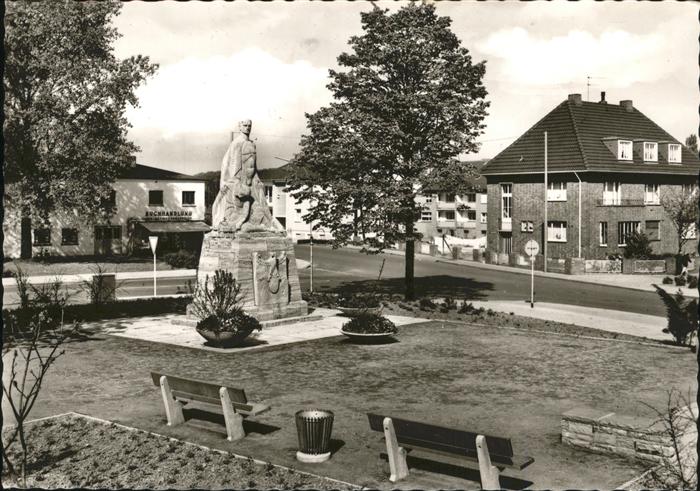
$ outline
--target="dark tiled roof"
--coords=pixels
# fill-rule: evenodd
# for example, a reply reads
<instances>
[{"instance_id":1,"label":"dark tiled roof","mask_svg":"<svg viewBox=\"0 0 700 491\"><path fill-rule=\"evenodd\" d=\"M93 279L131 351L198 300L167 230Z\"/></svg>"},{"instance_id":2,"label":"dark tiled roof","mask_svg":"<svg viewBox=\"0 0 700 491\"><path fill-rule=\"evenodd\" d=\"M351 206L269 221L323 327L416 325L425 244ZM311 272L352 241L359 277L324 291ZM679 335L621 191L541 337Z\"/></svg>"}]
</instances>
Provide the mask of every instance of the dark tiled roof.
<instances>
[{"instance_id":1,"label":"dark tiled roof","mask_svg":"<svg viewBox=\"0 0 700 491\"><path fill-rule=\"evenodd\" d=\"M259 178L263 181L286 181L287 176L288 172L288 168L289 164L282 165L284 166L273 168L268 168L258 169L258 174Z\"/></svg>"},{"instance_id":2,"label":"dark tiled roof","mask_svg":"<svg viewBox=\"0 0 700 491\"><path fill-rule=\"evenodd\" d=\"M202 181L203 179L189 175L178 173L164 169L137 164L119 176L119 179L130 179L153 180L177 180L198 181Z\"/></svg>"},{"instance_id":3,"label":"dark tiled roof","mask_svg":"<svg viewBox=\"0 0 700 491\"><path fill-rule=\"evenodd\" d=\"M671 165L662 159L659 151L659 162L655 164L644 163L642 155L634 151L632 161L619 161L616 156L605 144L603 139L613 137L626 140L642 140L661 143L681 143L634 107L631 111L620 105L591 102L575 103L567 98L508 147L488 162L481 172L486 175L495 174L542 173L544 160L544 131L548 131L548 171L554 172L573 171L624 172L666 174L697 174L700 169L700 159L682 145L682 164Z\"/></svg>"}]
</instances>

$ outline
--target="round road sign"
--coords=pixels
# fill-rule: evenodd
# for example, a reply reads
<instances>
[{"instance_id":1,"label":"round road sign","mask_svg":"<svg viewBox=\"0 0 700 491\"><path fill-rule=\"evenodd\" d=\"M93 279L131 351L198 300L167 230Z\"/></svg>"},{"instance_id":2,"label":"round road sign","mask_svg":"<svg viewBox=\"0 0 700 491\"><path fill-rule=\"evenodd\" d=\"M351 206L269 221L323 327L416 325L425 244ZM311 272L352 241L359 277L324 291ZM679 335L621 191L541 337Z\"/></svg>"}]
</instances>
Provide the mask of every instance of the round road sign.
<instances>
[{"instance_id":1,"label":"round road sign","mask_svg":"<svg viewBox=\"0 0 700 491\"><path fill-rule=\"evenodd\" d=\"M539 244L534 240L529 240L526 244L524 249L527 255L531 257L532 257L536 256L539 252L540 248L539 249Z\"/></svg>"}]
</instances>

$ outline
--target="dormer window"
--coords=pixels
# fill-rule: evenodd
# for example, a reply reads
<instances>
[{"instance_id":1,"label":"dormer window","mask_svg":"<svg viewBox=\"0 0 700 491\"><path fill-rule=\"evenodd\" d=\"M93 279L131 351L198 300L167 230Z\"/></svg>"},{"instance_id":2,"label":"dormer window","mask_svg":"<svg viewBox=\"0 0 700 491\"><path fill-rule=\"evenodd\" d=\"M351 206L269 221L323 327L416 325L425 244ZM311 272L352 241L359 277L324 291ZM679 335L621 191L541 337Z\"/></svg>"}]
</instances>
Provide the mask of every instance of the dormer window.
<instances>
[{"instance_id":1,"label":"dormer window","mask_svg":"<svg viewBox=\"0 0 700 491\"><path fill-rule=\"evenodd\" d=\"M644 142L644 149L643 154L645 162L656 162L658 159L658 144L655 142Z\"/></svg>"},{"instance_id":2,"label":"dormer window","mask_svg":"<svg viewBox=\"0 0 700 491\"><path fill-rule=\"evenodd\" d=\"M618 140L618 160L632 160L632 152L633 146L632 141L622 140Z\"/></svg>"},{"instance_id":3,"label":"dormer window","mask_svg":"<svg viewBox=\"0 0 700 491\"><path fill-rule=\"evenodd\" d=\"M668 144L668 163L681 163L681 144Z\"/></svg>"}]
</instances>

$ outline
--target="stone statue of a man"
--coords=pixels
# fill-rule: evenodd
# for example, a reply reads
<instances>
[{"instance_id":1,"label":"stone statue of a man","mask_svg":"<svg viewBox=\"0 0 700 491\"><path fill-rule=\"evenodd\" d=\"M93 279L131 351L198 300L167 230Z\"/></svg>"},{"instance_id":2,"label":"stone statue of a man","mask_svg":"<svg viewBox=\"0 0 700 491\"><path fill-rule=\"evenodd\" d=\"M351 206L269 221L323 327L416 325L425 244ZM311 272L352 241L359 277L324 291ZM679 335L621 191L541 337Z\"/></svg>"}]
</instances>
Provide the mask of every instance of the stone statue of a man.
<instances>
[{"instance_id":1,"label":"stone statue of a man","mask_svg":"<svg viewBox=\"0 0 700 491\"><path fill-rule=\"evenodd\" d=\"M265 201L264 188L262 183L257 175L255 143L251 141L249 137L252 125L250 119L239 122L239 129L232 141L222 161L220 185L220 189L212 208L212 225L214 229L237 232L242 231L250 232L257 231L277 231L282 229L281 224L272 217Z\"/></svg>"}]
</instances>

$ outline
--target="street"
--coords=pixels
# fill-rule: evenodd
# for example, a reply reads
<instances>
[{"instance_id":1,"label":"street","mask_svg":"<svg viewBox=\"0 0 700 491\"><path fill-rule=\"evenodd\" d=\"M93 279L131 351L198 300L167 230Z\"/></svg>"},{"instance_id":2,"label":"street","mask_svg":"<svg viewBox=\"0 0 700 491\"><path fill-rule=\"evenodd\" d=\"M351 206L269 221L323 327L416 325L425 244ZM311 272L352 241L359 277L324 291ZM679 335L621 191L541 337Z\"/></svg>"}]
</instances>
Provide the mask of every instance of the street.
<instances>
[{"instance_id":1,"label":"street","mask_svg":"<svg viewBox=\"0 0 700 491\"><path fill-rule=\"evenodd\" d=\"M530 275L507 272L476 267L437 262L435 258L417 255L415 265L417 295L444 296L448 295L457 299L484 300L528 300L530 293ZM404 257L396 254L365 255L356 249L343 249L333 250L328 245L315 245L313 249L314 257L314 291L323 291L342 286L354 291L367 291L369 287L382 292L403 293ZM626 311L650 315L665 316L664 305L655 293L548 278L535 277L535 301L549 302ZM152 279L132 279L119 281L118 297L151 296L153 289ZM158 280L158 295L168 295L188 292L187 284L193 277L163 278ZM80 292L80 284L73 283L65 285L71 296L70 302L87 302L86 294ZM18 302L15 286L6 287L3 296L3 305L12 305ZM311 268L299 269L301 287L304 292L310 290ZM309 262L309 245L295 245L296 257ZM383 260L384 265L380 283L375 283Z\"/></svg>"},{"instance_id":2,"label":"street","mask_svg":"<svg viewBox=\"0 0 700 491\"><path fill-rule=\"evenodd\" d=\"M530 276L526 274L506 272L481 268L477 266L467 266L438 262L432 257L416 255L415 270L417 295L445 296L450 295L457 299L488 300L530 300ZM321 291L343 285L359 290L367 289L367 280L376 280L383 260L385 261L380 288L385 291L389 289L397 293L403 293L404 256L394 254L366 255L355 249L339 249L334 251L327 245L313 247L314 261L314 290ZM665 316L665 307L656 293L549 278L535 277L535 301L558 303L625 311L650 315ZM298 245L295 249L299 259L309 261L309 245ZM304 292L309 289L310 269L300 270L300 279Z\"/></svg>"}]
</instances>

